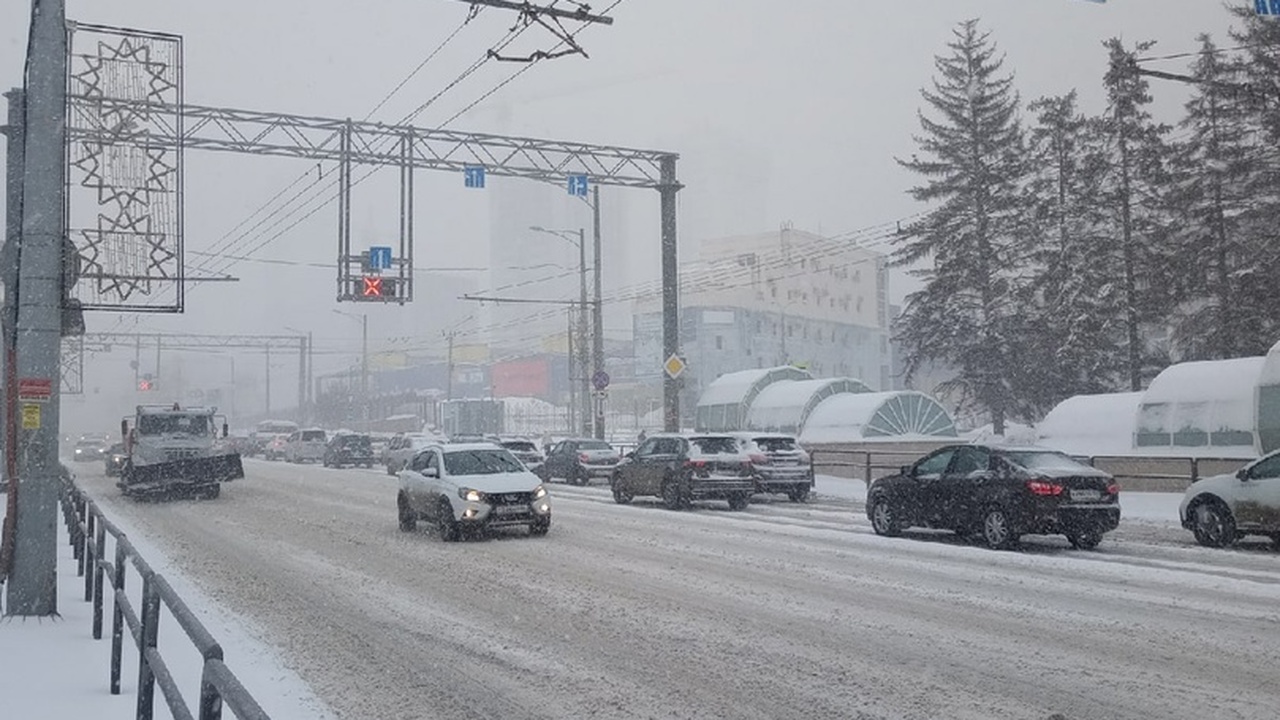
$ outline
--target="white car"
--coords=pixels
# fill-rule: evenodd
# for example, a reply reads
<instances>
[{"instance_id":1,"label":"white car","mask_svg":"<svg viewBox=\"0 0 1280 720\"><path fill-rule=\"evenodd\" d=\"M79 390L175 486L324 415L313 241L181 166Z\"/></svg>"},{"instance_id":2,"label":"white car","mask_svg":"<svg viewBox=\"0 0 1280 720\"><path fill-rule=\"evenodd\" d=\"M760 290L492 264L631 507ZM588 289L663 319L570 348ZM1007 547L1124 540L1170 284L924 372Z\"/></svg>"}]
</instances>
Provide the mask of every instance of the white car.
<instances>
[{"instance_id":1,"label":"white car","mask_svg":"<svg viewBox=\"0 0 1280 720\"><path fill-rule=\"evenodd\" d=\"M294 463L313 462L318 463L323 460L327 443L327 434L323 429L312 428L297 431L291 434L285 444L284 451L284 459L289 462Z\"/></svg>"},{"instance_id":2,"label":"white car","mask_svg":"<svg viewBox=\"0 0 1280 720\"><path fill-rule=\"evenodd\" d=\"M442 540L449 542L457 540L462 533L503 527L527 526L532 536L546 536L551 524L550 497L540 480L506 449L490 443L432 445L413 455L406 468L398 473L400 484L397 501L400 530L407 532L415 531L419 519L433 523Z\"/></svg>"},{"instance_id":3,"label":"white car","mask_svg":"<svg viewBox=\"0 0 1280 720\"><path fill-rule=\"evenodd\" d=\"M387 473L393 476L405 468L413 457L426 447L441 443L439 439L423 434L407 434L397 436L391 440L386 451L385 465Z\"/></svg>"},{"instance_id":4,"label":"white car","mask_svg":"<svg viewBox=\"0 0 1280 720\"><path fill-rule=\"evenodd\" d=\"M1193 531L1197 542L1207 547L1221 547L1230 545L1244 535L1261 535L1269 537L1280 546L1280 451L1276 451L1243 467L1234 474L1222 475L1202 479L1192 484L1185 493L1179 511L1182 527Z\"/></svg>"}]
</instances>

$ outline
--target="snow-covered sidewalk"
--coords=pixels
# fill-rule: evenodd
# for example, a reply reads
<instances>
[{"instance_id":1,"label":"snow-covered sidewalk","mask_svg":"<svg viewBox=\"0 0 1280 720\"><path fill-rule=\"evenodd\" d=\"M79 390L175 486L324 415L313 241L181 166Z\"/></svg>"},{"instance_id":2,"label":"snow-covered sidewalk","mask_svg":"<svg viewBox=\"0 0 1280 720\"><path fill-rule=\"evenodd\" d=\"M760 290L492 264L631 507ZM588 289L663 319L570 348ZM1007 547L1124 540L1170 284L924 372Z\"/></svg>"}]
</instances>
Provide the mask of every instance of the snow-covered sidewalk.
<instances>
[{"instance_id":1,"label":"snow-covered sidewalk","mask_svg":"<svg viewBox=\"0 0 1280 720\"><path fill-rule=\"evenodd\" d=\"M135 717L139 656L126 629L122 667L121 694L113 696L109 691L112 602L109 588L104 594L103 639L92 640L92 604L83 601L84 578L77 576L77 564L60 514L57 570L58 618L0 617L0 718L67 718L126 719ZM272 719L325 719L333 715L292 671L286 669L274 651L256 639L250 629L215 604L172 567L166 557L130 527L121 527L156 572L161 572L223 648L227 664ZM198 697L202 660L169 612L163 611L160 623L160 649L189 707L194 710ZM131 604L140 609L140 579L131 566L128 575ZM167 718L171 716L157 685L155 718ZM5 513L0 501L0 521Z\"/></svg>"}]
</instances>

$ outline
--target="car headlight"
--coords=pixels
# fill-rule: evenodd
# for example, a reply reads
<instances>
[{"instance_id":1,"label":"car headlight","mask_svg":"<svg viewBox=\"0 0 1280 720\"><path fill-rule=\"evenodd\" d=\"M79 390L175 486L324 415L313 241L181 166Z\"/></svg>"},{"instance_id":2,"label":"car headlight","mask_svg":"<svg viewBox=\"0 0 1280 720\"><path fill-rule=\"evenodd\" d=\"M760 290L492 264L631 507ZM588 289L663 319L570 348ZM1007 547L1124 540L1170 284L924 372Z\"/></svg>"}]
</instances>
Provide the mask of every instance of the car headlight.
<instances>
[{"instance_id":1,"label":"car headlight","mask_svg":"<svg viewBox=\"0 0 1280 720\"><path fill-rule=\"evenodd\" d=\"M543 485L539 485L534 489L533 494L533 499L539 499L544 497L548 494L546 489Z\"/></svg>"},{"instance_id":2,"label":"car headlight","mask_svg":"<svg viewBox=\"0 0 1280 720\"><path fill-rule=\"evenodd\" d=\"M458 490L459 498L469 502L486 502L487 498L486 494L480 491L463 487Z\"/></svg>"}]
</instances>

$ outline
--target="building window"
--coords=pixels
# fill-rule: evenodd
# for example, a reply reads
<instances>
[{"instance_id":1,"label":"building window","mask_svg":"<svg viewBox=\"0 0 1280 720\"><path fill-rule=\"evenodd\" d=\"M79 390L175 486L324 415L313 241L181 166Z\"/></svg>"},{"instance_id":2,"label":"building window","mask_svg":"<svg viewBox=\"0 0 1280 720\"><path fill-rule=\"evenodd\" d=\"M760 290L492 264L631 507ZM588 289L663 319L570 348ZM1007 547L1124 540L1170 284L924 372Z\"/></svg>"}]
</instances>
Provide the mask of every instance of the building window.
<instances>
[{"instance_id":1,"label":"building window","mask_svg":"<svg viewBox=\"0 0 1280 720\"><path fill-rule=\"evenodd\" d=\"M723 350L723 336L715 336L715 345L717 350Z\"/></svg>"}]
</instances>

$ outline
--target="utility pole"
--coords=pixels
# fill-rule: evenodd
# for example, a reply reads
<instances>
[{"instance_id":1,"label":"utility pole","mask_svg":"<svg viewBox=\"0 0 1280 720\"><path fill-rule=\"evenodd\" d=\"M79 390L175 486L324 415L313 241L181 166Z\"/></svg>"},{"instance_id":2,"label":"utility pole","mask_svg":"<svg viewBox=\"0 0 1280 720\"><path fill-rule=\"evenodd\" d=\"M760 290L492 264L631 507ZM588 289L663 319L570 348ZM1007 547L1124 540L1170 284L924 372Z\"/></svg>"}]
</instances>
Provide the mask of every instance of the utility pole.
<instances>
[{"instance_id":1,"label":"utility pole","mask_svg":"<svg viewBox=\"0 0 1280 720\"><path fill-rule=\"evenodd\" d=\"M270 419L271 411L271 360L270 345L265 346L265 413Z\"/></svg>"},{"instance_id":2,"label":"utility pole","mask_svg":"<svg viewBox=\"0 0 1280 720\"><path fill-rule=\"evenodd\" d=\"M3 316L4 420L4 478L8 491L5 501L7 505L6 519L0 537L0 581L6 577L11 566L15 533L18 482L17 475L18 452L17 345L18 254L22 229L23 153L25 100L22 89L14 89L5 94L8 101L6 216L6 232L3 250L0 254L0 267L5 288Z\"/></svg>"},{"instance_id":3,"label":"utility pole","mask_svg":"<svg viewBox=\"0 0 1280 720\"><path fill-rule=\"evenodd\" d=\"M677 232L677 209L676 196L681 187L676 178L676 155L665 156L661 161L660 209L661 215L661 262L663 317L663 361L680 355L680 331L679 278ZM680 416L679 379L664 374L664 429L669 432L680 431Z\"/></svg>"},{"instance_id":4,"label":"utility pole","mask_svg":"<svg viewBox=\"0 0 1280 720\"><path fill-rule=\"evenodd\" d=\"M363 429L368 432L370 425L370 417L371 413L369 393L369 367L368 344L368 313L362 313L362 377L361 381Z\"/></svg>"},{"instance_id":5,"label":"utility pole","mask_svg":"<svg viewBox=\"0 0 1280 720\"><path fill-rule=\"evenodd\" d=\"M567 363L569 382L568 427L568 431L572 436L577 426L576 421L577 401L576 380L573 369L575 362L573 316L573 308L571 304L567 309Z\"/></svg>"},{"instance_id":6,"label":"utility pole","mask_svg":"<svg viewBox=\"0 0 1280 720\"><path fill-rule=\"evenodd\" d=\"M57 529L61 468L58 455L59 415L65 227L67 33L64 0L34 0L27 60L23 161L22 228L19 247L17 329L17 369L19 377L48 381L51 387L47 403L24 405L17 473L18 502L12 564L7 583L7 615L48 616L57 614Z\"/></svg>"},{"instance_id":7,"label":"utility pole","mask_svg":"<svg viewBox=\"0 0 1280 720\"><path fill-rule=\"evenodd\" d=\"M593 216L594 263L593 268L594 294L594 302L592 310L593 322L592 346L593 364L592 382L594 386L594 378L605 371L602 298L602 257L601 220L599 185L593 185ZM601 440L605 438L604 391L598 390L594 402L594 437Z\"/></svg>"},{"instance_id":8,"label":"utility pole","mask_svg":"<svg viewBox=\"0 0 1280 720\"><path fill-rule=\"evenodd\" d=\"M592 436L592 420L593 416L591 396L591 381L589 369L588 318L587 270L586 261L585 229L578 228L578 244L580 264L579 331L578 355L579 379L582 405L581 424L582 437Z\"/></svg>"},{"instance_id":9,"label":"utility pole","mask_svg":"<svg viewBox=\"0 0 1280 720\"><path fill-rule=\"evenodd\" d=\"M453 400L453 394L454 358L454 347L456 332L451 330L447 335L448 344L446 390L446 400Z\"/></svg>"},{"instance_id":10,"label":"utility pole","mask_svg":"<svg viewBox=\"0 0 1280 720\"><path fill-rule=\"evenodd\" d=\"M307 403L307 377L306 372L308 347L307 336L299 336L299 354L297 422L303 426L308 422Z\"/></svg>"},{"instance_id":11,"label":"utility pole","mask_svg":"<svg viewBox=\"0 0 1280 720\"><path fill-rule=\"evenodd\" d=\"M306 380L306 401L308 422L314 424L315 420L315 406L316 398L314 392L315 388L314 379L314 346L313 333L309 331L307 335L307 357Z\"/></svg>"}]
</instances>

